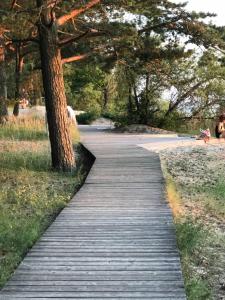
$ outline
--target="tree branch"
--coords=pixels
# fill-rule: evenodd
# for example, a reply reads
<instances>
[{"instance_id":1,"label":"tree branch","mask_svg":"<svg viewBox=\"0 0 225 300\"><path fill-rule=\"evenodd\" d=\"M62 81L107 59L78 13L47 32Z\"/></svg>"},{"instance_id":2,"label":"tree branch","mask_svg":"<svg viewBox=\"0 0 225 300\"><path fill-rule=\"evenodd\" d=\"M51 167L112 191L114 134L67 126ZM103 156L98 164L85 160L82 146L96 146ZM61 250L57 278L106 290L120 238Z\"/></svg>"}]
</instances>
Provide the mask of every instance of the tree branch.
<instances>
[{"instance_id":1,"label":"tree branch","mask_svg":"<svg viewBox=\"0 0 225 300\"><path fill-rule=\"evenodd\" d=\"M185 100L196 90L200 87L205 83L208 81L205 80L203 81L201 81L197 83L193 86L186 92L179 97L176 101L175 103L172 103L165 115L165 117L169 115L172 112Z\"/></svg>"},{"instance_id":2,"label":"tree branch","mask_svg":"<svg viewBox=\"0 0 225 300\"><path fill-rule=\"evenodd\" d=\"M203 111L207 108L211 107L216 104L217 104L218 100L219 99L216 99L212 101L207 103L195 111L194 111L190 117L186 117L191 119L195 117L199 114L199 113Z\"/></svg>"},{"instance_id":3,"label":"tree branch","mask_svg":"<svg viewBox=\"0 0 225 300\"><path fill-rule=\"evenodd\" d=\"M91 0L91 1L81 8L72 10L71 12L58 18L57 22L58 26L62 26L63 25L72 19L85 12L101 2L101 0Z\"/></svg>"},{"instance_id":4,"label":"tree branch","mask_svg":"<svg viewBox=\"0 0 225 300\"><path fill-rule=\"evenodd\" d=\"M138 33L141 34L145 32L148 32L159 28L164 27L171 25L175 23L183 18L183 16L179 15L181 16L178 16L168 21L167 21L157 24L150 26L144 28L139 30Z\"/></svg>"},{"instance_id":5,"label":"tree branch","mask_svg":"<svg viewBox=\"0 0 225 300\"><path fill-rule=\"evenodd\" d=\"M89 30L86 31L80 35L76 36L71 36L73 37L66 38L63 40L59 41L60 48L61 47L62 47L77 41L81 39L86 36L89 32Z\"/></svg>"},{"instance_id":6,"label":"tree branch","mask_svg":"<svg viewBox=\"0 0 225 300\"><path fill-rule=\"evenodd\" d=\"M70 37L60 41L59 43L60 47L63 47L74 42L78 41L83 38L89 38L102 36L106 34L107 33L103 31L99 31L94 29L88 29L88 30L81 34L82 35L74 36Z\"/></svg>"},{"instance_id":7,"label":"tree branch","mask_svg":"<svg viewBox=\"0 0 225 300\"><path fill-rule=\"evenodd\" d=\"M17 4L17 2L16 4L17 0L13 0L11 4L11 10L15 9L14 8Z\"/></svg>"},{"instance_id":8,"label":"tree branch","mask_svg":"<svg viewBox=\"0 0 225 300\"><path fill-rule=\"evenodd\" d=\"M84 54L74 56L66 58L62 58L62 62L63 64L72 62L77 61L83 60L83 59L87 58L96 53L100 53L100 51L102 51L106 49L105 44L104 46L100 46L92 49L91 51ZM113 54L111 57L114 57L114 51Z\"/></svg>"},{"instance_id":9,"label":"tree branch","mask_svg":"<svg viewBox=\"0 0 225 300\"><path fill-rule=\"evenodd\" d=\"M79 61L84 59L90 56L91 55L91 51L90 53L82 54L83 55L78 55L66 58L62 58L62 64L68 63L76 61Z\"/></svg>"},{"instance_id":10,"label":"tree branch","mask_svg":"<svg viewBox=\"0 0 225 300\"><path fill-rule=\"evenodd\" d=\"M22 42L20 43L33 42L39 44L39 40L36 38L32 38L20 39L12 38L11 41L13 43L17 43Z\"/></svg>"}]
</instances>

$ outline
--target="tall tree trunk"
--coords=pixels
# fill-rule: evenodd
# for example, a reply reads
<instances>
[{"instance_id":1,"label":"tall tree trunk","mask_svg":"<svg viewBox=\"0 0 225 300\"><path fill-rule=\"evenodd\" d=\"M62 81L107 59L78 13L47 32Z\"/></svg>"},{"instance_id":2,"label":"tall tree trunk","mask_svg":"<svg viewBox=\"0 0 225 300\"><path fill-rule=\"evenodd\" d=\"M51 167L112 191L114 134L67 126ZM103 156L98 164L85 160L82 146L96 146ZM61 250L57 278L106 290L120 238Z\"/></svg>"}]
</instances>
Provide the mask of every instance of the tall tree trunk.
<instances>
[{"instance_id":1,"label":"tall tree trunk","mask_svg":"<svg viewBox=\"0 0 225 300\"><path fill-rule=\"evenodd\" d=\"M41 12L41 20L38 26L39 33L40 47L41 60L44 90L48 125L50 142L51 146L52 164L53 168L58 170L69 171L75 167L75 161L73 148L69 130L69 125L67 113L67 104L64 85L63 71L60 48L59 49L58 42L57 27L54 15L50 6L53 1L44 1L45 6L42 7ZM43 0L37 0L38 7L43 6ZM49 7L45 4L49 2Z\"/></svg>"},{"instance_id":2,"label":"tall tree trunk","mask_svg":"<svg viewBox=\"0 0 225 300\"><path fill-rule=\"evenodd\" d=\"M129 86L128 95L128 115L131 116L132 116L133 112L133 108L132 97L132 90L131 86Z\"/></svg>"},{"instance_id":3,"label":"tall tree trunk","mask_svg":"<svg viewBox=\"0 0 225 300\"><path fill-rule=\"evenodd\" d=\"M19 100L21 97L21 76L23 68L23 62L24 58L21 55L21 46L19 43L16 47L16 59L15 76L15 97L16 103L15 103L13 111L13 115L17 117L19 114Z\"/></svg>"},{"instance_id":4,"label":"tall tree trunk","mask_svg":"<svg viewBox=\"0 0 225 300\"><path fill-rule=\"evenodd\" d=\"M109 98L109 96L108 87L106 86L103 91L103 111L106 111L107 109Z\"/></svg>"},{"instance_id":5,"label":"tall tree trunk","mask_svg":"<svg viewBox=\"0 0 225 300\"><path fill-rule=\"evenodd\" d=\"M139 115L140 112L140 106L138 97L136 87L134 83L133 89L135 102L136 108Z\"/></svg>"},{"instance_id":6,"label":"tall tree trunk","mask_svg":"<svg viewBox=\"0 0 225 300\"><path fill-rule=\"evenodd\" d=\"M0 123L3 124L7 121L8 117L8 111L6 103L7 97L7 82L6 78L5 61L5 51L4 38L1 34L0 36Z\"/></svg>"},{"instance_id":7,"label":"tall tree trunk","mask_svg":"<svg viewBox=\"0 0 225 300\"><path fill-rule=\"evenodd\" d=\"M148 121L149 117L149 109L150 103L149 96L148 92L149 94L149 85L150 79L149 74L146 74L145 91L143 95L144 99L144 106L143 111L144 109L143 116L143 120L144 118L143 123L146 125L148 125L149 119Z\"/></svg>"}]
</instances>

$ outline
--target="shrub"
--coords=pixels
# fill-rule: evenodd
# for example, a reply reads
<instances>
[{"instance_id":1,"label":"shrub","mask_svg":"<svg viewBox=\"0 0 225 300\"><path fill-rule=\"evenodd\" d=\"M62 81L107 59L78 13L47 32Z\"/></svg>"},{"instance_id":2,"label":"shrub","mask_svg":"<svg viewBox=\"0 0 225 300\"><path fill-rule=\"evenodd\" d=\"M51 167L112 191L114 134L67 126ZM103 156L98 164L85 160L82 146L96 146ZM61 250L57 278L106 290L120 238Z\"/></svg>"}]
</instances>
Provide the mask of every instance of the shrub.
<instances>
[{"instance_id":1,"label":"shrub","mask_svg":"<svg viewBox=\"0 0 225 300\"><path fill-rule=\"evenodd\" d=\"M104 118L109 119L113 121L117 121L117 115L111 112L110 112L106 111L108 112L103 112L101 116Z\"/></svg>"},{"instance_id":2,"label":"shrub","mask_svg":"<svg viewBox=\"0 0 225 300\"><path fill-rule=\"evenodd\" d=\"M90 124L95 120L97 119L97 115L93 112L86 112L88 113L83 113L77 116L76 117L78 124L81 124L86 125Z\"/></svg>"}]
</instances>

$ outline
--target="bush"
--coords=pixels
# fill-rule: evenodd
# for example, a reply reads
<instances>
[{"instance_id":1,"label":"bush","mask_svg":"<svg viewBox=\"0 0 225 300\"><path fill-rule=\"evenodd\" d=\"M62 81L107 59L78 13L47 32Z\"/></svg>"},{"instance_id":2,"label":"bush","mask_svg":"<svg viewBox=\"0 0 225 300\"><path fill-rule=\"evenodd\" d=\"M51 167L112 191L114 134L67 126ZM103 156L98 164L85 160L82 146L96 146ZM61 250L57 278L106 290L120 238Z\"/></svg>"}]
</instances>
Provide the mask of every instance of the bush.
<instances>
[{"instance_id":1,"label":"bush","mask_svg":"<svg viewBox=\"0 0 225 300\"><path fill-rule=\"evenodd\" d=\"M111 112L106 111L108 112L103 112L101 116L104 118L109 119L113 121L117 121L118 116L115 114Z\"/></svg>"},{"instance_id":2,"label":"bush","mask_svg":"<svg viewBox=\"0 0 225 300\"><path fill-rule=\"evenodd\" d=\"M97 119L98 116L93 112L86 112L88 113L83 113L77 116L76 117L78 124L81 124L86 125L90 124Z\"/></svg>"}]
</instances>

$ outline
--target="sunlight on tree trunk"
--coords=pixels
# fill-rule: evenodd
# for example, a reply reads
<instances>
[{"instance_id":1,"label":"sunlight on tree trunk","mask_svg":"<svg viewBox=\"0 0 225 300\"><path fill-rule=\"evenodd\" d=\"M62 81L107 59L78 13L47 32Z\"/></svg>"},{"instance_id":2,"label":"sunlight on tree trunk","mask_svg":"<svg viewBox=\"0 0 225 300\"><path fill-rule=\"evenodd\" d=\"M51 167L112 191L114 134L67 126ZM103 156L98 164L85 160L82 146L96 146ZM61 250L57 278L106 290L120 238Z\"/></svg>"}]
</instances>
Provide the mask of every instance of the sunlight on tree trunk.
<instances>
[{"instance_id":1,"label":"sunlight on tree trunk","mask_svg":"<svg viewBox=\"0 0 225 300\"><path fill-rule=\"evenodd\" d=\"M15 97L16 103L15 103L13 111L13 114L16 118L19 114L19 101L21 97L21 76L23 68L24 60L24 59L21 55L21 47L20 42L16 47L16 54L15 52L16 58L15 75Z\"/></svg>"},{"instance_id":2,"label":"sunlight on tree trunk","mask_svg":"<svg viewBox=\"0 0 225 300\"><path fill-rule=\"evenodd\" d=\"M5 60L5 52L4 39L3 35L0 35L0 124L4 124L7 121L8 117L8 112L6 103L7 97L7 84L6 79Z\"/></svg>"},{"instance_id":3,"label":"sunlight on tree trunk","mask_svg":"<svg viewBox=\"0 0 225 300\"><path fill-rule=\"evenodd\" d=\"M73 148L68 125L67 106L64 84L61 54L58 44L57 26L54 21L54 17L49 9L42 10L42 19L38 26L40 42L41 63L42 65L43 83L45 94L45 99L49 132L49 136L51 145L52 163L53 168L58 170L69 171L75 167L75 161Z\"/></svg>"}]
</instances>

